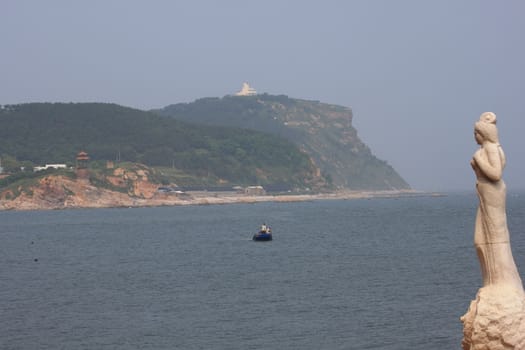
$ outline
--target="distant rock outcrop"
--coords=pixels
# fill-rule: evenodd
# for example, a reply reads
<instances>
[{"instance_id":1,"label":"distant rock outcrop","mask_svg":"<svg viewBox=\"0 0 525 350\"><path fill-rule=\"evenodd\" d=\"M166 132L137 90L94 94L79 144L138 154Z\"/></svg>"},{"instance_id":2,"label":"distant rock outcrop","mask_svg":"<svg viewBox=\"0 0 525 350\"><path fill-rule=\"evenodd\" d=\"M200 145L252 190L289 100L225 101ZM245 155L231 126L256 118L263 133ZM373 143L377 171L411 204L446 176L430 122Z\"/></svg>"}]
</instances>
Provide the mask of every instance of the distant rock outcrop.
<instances>
[{"instance_id":1,"label":"distant rock outcrop","mask_svg":"<svg viewBox=\"0 0 525 350\"><path fill-rule=\"evenodd\" d=\"M50 174L35 180L32 184L24 186L20 185L14 189L5 189L0 194L0 208L5 210L12 209L22 210L45 209L86 208L131 206L135 201L146 200L153 200L157 197L163 197L157 190L158 184L150 182L148 178L148 171L142 166L132 170L121 168L114 169L112 173L106 176L90 174L91 179L66 176L62 174Z\"/></svg>"}]
</instances>

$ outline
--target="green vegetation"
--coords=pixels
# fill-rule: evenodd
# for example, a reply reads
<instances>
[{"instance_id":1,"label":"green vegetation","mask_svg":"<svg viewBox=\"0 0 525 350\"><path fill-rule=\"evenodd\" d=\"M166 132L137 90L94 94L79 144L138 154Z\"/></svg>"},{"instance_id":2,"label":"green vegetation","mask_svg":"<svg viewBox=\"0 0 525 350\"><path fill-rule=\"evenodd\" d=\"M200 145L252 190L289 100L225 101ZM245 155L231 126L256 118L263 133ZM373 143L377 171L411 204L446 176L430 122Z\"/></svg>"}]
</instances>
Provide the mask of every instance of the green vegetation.
<instances>
[{"instance_id":1,"label":"green vegetation","mask_svg":"<svg viewBox=\"0 0 525 350\"><path fill-rule=\"evenodd\" d=\"M64 170L49 169L38 172L24 171L17 172L11 175L0 180L0 188L6 188L14 184L18 184L20 180L25 180L26 183L33 182L40 178L50 174L56 174L65 175L69 177L74 177L74 173L70 171Z\"/></svg>"},{"instance_id":2,"label":"green vegetation","mask_svg":"<svg viewBox=\"0 0 525 350\"><path fill-rule=\"evenodd\" d=\"M161 183L168 183L183 179L189 183L207 183L243 185L283 183L291 188L312 186L315 169L308 156L289 141L274 135L237 128L214 127L192 124L146 112L113 104L91 103L33 103L3 106L0 111L0 155L4 169L15 174L23 165L28 169L33 166L49 163L64 163L74 166L76 154L81 150L87 151L91 159L91 166L100 168L109 159L144 164L151 167L158 167L164 170L156 175ZM42 173L20 173L20 177L42 176ZM17 178L13 175L4 180L12 183Z\"/></svg>"},{"instance_id":3,"label":"green vegetation","mask_svg":"<svg viewBox=\"0 0 525 350\"><path fill-rule=\"evenodd\" d=\"M0 188L6 195L6 199L16 199L23 191L29 195L33 195L32 187L37 184L39 179L48 175L53 174L65 176L71 178L76 178L75 173L66 169L47 169L39 172L27 171L21 171L13 174L0 180Z\"/></svg>"},{"instance_id":4,"label":"green vegetation","mask_svg":"<svg viewBox=\"0 0 525 350\"><path fill-rule=\"evenodd\" d=\"M154 182L165 185L204 186L262 185L286 190L310 188L316 190L337 188L367 190L407 189L411 188L388 163L375 157L367 146L360 140L352 123L352 111L346 107L290 98L284 95L278 96L264 94L252 96L226 96L222 98L203 98L191 103L182 103L147 112L112 104L94 103L37 103L0 106L0 156L4 171L15 174L24 168L19 178L38 176L30 174L32 167L49 163L63 163L74 167L76 154L83 149L90 155L90 168L96 169L90 180L100 186L113 186L104 182L103 176L107 160L116 161L120 167L126 162L145 165L153 169L149 176ZM5 181L11 183L17 179L12 175Z\"/></svg>"},{"instance_id":5,"label":"green vegetation","mask_svg":"<svg viewBox=\"0 0 525 350\"><path fill-rule=\"evenodd\" d=\"M165 116L169 116L178 120L212 126L238 127L265 132L288 140L307 153L321 171L322 176L327 184L340 188L375 190L406 189L411 188L393 168L384 161L375 157L367 146L358 138L356 129L352 126L352 112L349 108L312 101L293 99L283 95L276 96L264 94L252 96L226 96L222 98L203 98L191 103L182 103L168 106L152 112Z\"/></svg>"}]
</instances>

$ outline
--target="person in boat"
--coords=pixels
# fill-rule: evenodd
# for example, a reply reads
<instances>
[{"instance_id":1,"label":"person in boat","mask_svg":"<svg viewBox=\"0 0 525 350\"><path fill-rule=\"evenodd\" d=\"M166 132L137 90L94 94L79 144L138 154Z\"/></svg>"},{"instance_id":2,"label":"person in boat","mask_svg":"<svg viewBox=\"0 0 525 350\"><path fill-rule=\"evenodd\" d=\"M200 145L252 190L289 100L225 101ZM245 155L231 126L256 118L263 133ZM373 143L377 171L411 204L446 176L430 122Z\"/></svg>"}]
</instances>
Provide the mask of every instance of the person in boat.
<instances>
[{"instance_id":1,"label":"person in boat","mask_svg":"<svg viewBox=\"0 0 525 350\"><path fill-rule=\"evenodd\" d=\"M265 233L267 233L268 229L268 226L264 223L261 225L260 232Z\"/></svg>"}]
</instances>

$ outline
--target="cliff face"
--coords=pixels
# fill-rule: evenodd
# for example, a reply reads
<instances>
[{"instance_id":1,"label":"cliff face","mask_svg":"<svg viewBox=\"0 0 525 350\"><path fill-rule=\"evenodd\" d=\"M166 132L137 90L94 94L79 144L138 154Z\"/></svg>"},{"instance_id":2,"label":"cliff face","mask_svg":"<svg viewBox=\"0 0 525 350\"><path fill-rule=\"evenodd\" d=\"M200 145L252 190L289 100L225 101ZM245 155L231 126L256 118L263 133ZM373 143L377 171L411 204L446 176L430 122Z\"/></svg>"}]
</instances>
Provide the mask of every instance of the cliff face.
<instances>
[{"instance_id":1,"label":"cliff face","mask_svg":"<svg viewBox=\"0 0 525 350\"><path fill-rule=\"evenodd\" d=\"M153 112L188 122L220 126L237 127L261 131L283 137L293 142L309 155L323 176L331 180L336 187L357 190L398 190L411 188L404 179L386 162L375 157L370 150L359 138L352 124L353 114L350 108L313 101L294 99L283 96L275 96L264 94L253 96L229 96L222 98L209 98L198 100L192 103L171 105Z\"/></svg>"}]
</instances>

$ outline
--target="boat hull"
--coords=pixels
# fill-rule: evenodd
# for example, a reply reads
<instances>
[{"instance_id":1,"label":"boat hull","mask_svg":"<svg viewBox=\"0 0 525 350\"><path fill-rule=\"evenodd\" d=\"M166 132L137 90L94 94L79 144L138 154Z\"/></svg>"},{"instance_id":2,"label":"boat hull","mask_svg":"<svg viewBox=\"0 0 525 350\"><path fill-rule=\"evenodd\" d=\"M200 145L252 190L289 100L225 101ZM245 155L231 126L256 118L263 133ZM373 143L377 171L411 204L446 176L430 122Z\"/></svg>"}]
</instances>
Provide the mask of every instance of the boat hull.
<instances>
[{"instance_id":1,"label":"boat hull","mask_svg":"<svg viewBox=\"0 0 525 350\"><path fill-rule=\"evenodd\" d=\"M271 241L272 239L272 234L270 233L258 233L254 235L253 238L254 241Z\"/></svg>"}]
</instances>

